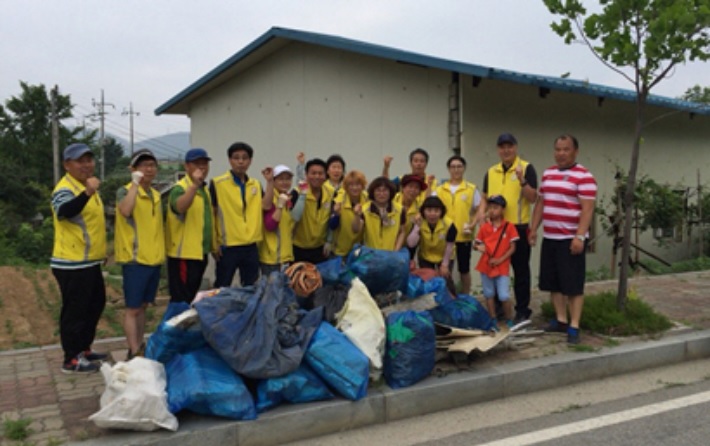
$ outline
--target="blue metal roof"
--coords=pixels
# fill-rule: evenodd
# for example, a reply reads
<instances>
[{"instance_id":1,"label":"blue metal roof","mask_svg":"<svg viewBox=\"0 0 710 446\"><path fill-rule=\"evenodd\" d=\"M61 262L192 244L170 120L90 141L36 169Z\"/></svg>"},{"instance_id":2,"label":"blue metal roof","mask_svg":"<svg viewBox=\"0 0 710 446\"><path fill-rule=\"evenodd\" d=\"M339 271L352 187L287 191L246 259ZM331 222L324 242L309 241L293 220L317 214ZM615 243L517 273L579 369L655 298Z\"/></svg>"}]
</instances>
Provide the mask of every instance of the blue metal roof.
<instances>
[{"instance_id":1,"label":"blue metal roof","mask_svg":"<svg viewBox=\"0 0 710 446\"><path fill-rule=\"evenodd\" d=\"M270 45L274 46L273 51L291 41L296 41L371 56L484 78L500 80L546 88L554 90L633 102L637 99L635 91L586 82L578 80L524 73L449 60L341 37L277 27L273 27L254 41L193 83L155 110L156 115L167 113L187 114L189 100L199 96L220 84L225 79L230 77L230 71L234 71L252 55L258 58L257 51L267 49ZM710 106L700 106L696 103L662 96L652 95L648 97L648 104L703 115L710 115Z\"/></svg>"}]
</instances>

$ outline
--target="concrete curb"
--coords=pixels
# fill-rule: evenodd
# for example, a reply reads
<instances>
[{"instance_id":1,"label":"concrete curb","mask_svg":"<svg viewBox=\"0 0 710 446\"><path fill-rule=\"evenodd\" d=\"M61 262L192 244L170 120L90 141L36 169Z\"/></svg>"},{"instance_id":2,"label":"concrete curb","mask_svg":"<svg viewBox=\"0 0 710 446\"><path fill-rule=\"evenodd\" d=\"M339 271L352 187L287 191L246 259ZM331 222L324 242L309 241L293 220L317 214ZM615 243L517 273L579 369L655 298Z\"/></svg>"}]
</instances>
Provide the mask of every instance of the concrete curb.
<instances>
[{"instance_id":1,"label":"concrete curb","mask_svg":"<svg viewBox=\"0 0 710 446\"><path fill-rule=\"evenodd\" d=\"M225 444L252 446L274 445L407 418L511 396L687 361L710 357L710 330L678 335L657 340L632 343L592 353L568 353L537 359L508 363L469 372L458 373L441 378L431 377L409 388L393 390L385 386L371 389L366 398L356 402L342 400L296 405L286 405L261 415L257 421L239 422L195 416L181 416L180 430L175 433L166 432L142 433L116 431L107 436L81 442L82 445L122 445Z\"/></svg>"}]
</instances>

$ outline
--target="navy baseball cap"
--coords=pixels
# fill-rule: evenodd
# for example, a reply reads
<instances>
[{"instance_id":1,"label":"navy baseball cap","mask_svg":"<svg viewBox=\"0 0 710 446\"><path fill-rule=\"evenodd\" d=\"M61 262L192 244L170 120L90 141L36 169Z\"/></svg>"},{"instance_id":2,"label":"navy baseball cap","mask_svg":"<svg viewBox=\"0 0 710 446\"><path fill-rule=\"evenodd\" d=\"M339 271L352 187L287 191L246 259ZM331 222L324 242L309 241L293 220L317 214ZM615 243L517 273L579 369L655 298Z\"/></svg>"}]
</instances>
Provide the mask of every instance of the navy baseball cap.
<instances>
[{"instance_id":1,"label":"navy baseball cap","mask_svg":"<svg viewBox=\"0 0 710 446\"><path fill-rule=\"evenodd\" d=\"M213 160L209 156L206 150L202 148L192 148L186 153L185 158L185 162L191 162L195 161L199 159L206 159L209 161Z\"/></svg>"},{"instance_id":2,"label":"navy baseball cap","mask_svg":"<svg viewBox=\"0 0 710 446\"><path fill-rule=\"evenodd\" d=\"M497 146L500 146L504 144L510 144L517 145L518 143L516 138L510 133L503 133L498 137L497 142Z\"/></svg>"},{"instance_id":3,"label":"navy baseball cap","mask_svg":"<svg viewBox=\"0 0 710 446\"><path fill-rule=\"evenodd\" d=\"M497 204L504 208L506 207L507 203L505 199L502 195L492 195L494 196L490 196L487 200L487 202L493 204Z\"/></svg>"},{"instance_id":4,"label":"navy baseball cap","mask_svg":"<svg viewBox=\"0 0 710 446\"><path fill-rule=\"evenodd\" d=\"M75 143L68 146L64 149L63 156L63 161L72 160L76 160L80 158L84 155L88 153L93 156L93 152L86 144L80 143Z\"/></svg>"}]
</instances>

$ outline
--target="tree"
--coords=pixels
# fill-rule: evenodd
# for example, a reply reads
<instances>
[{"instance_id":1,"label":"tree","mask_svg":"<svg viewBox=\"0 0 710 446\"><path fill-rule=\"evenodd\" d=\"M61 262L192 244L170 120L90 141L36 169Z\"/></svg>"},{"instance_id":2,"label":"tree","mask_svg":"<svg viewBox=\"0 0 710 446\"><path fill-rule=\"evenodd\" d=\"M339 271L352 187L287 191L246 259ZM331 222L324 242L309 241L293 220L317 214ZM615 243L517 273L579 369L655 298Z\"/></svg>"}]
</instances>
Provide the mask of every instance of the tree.
<instances>
[{"instance_id":1,"label":"tree","mask_svg":"<svg viewBox=\"0 0 710 446\"><path fill-rule=\"evenodd\" d=\"M710 87L701 87L700 85L696 85L686 90L686 91L680 98L687 101L695 102L701 104L705 104L710 106Z\"/></svg>"},{"instance_id":2,"label":"tree","mask_svg":"<svg viewBox=\"0 0 710 446\"><path fill-rule=\"evenodd\" d=\"M51 102L49 94L44 85L31 85L20 81L21 93L7 100L4 106L0 105L0 161L5 166L11 166L14 173L21 184L31 181L50 187L53 183L53 167L51 127ZM57 98L57 115L60 120L59 130L60 147L64 147L70 143L81 140L88 141L94 137L92 132L81 139L77 136L84 130L80 127L70 129L62 124L61 119L72 118L72 106L70 96L59 94Z\"/></svg>"},{"instance_id":3,"label":"tree","mask_svg":"<svg viewBox=\"0 0 710 446\"><path fill-rule=\"evenodd\" d=\"M106 137L104 146L105 166L106 177L110 176L116 173L125 175L128 171L128 164L130 163L130 159L126 157L123 145L118 142L114 137ZM97 161L99 158L97 155Z\"/></svg>"},{"instance_id":4,"label":"tree","mask_svg":"<svg viewBox=\"0 0 710 446\"><path fill-rule=\"evenodd\" d=\"M632 84L636 92L636 112L630 164L623 200L624 206L622 258L617 297L617 303L620 310L625 308L627 298L630 246L636 180L640 150L646 122L645 115L647 100L652 88L668 76L677 65L690 61L706 61L710 56L710 0L599 0L602 12L590 14L580 0L542 0L550 12L561 17L561 21L552 23L551 28L569 44L576 40L578 35L600 61Z\"/></svg>"}]
</instances>

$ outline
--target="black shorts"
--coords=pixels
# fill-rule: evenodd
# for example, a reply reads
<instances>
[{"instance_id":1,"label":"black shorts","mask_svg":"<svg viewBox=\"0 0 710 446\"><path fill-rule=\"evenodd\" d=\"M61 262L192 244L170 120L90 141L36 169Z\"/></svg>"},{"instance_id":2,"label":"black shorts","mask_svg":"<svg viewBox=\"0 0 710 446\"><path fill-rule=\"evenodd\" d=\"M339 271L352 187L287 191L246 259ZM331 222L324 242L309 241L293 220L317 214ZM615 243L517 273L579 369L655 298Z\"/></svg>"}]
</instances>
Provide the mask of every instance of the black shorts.
<instances>
[{"instance_id":1,"label":"black shorts","mask_svg":"<svg viewBox=\"0 0 710 446\"><path fill-rule=\"evenodd\" d=\"M462 274L469 273L470 271L470 264L472 249L472 242L455 242L456 254L456 260L458 272Z\"/></svg>"},{"instance_id":2,"label":"black shorts","mask_svg":"<svg viewBox=\"0 0 710 446\"><path fill-rule=\"evenodd\" d=\"M541 291L559 292L567 296L578 296L584 294L584 289L586 270L586 241L585 244L585 249L582 254L576 255L572 255L570 252L571 239L559 240L543 239L541 252L539 286Z\"/></svg>"}]
</instances>

